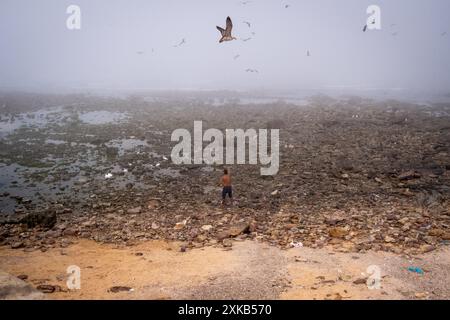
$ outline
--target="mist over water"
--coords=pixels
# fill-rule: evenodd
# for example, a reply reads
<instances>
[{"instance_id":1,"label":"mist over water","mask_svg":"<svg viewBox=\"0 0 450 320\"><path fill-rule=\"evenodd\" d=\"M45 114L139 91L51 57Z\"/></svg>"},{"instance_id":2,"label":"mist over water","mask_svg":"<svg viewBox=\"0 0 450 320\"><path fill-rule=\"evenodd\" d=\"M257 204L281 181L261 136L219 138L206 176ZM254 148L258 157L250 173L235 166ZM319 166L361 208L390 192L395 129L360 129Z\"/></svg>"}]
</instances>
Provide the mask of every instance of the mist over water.
<instances>
[{"instance_id":1,"label":"mist over water","mask_svg":"<svg viewBox=\"0 0 450 320\"><path fill-rule=\"evenodd\" d=\"M224 90L274 92L293 94L316 92L395 96L448 94L450 86L450 2L443 0L421 1L377 1L355 0L338 1L326 0L291 1L271 0L253 1L243 5L241 1L194 0L150 1L139 0L125 1L86 0L52 1L3 0L0 5L0 87L4 90L13 89L50 92L130 92L155 89L184 90ZM381 30L361 31L367 19L366 8L374 3L381 8ZM81 8L81 30L67 30L67 6L75 4ZM239 40L218 44L220 35L215 26L224 26L227 15L231 17L234 25L233 33ZM250 68L259 72L245 72Z\"/></svg>"}]
</instances>

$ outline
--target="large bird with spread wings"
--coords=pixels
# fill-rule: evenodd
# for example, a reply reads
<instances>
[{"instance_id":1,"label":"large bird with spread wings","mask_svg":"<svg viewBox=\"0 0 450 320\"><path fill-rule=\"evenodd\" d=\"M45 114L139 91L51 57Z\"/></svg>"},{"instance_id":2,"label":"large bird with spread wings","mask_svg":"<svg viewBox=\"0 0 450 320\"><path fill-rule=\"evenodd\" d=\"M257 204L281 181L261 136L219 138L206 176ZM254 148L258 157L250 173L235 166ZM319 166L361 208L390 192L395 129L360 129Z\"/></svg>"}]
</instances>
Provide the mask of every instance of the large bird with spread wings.
<instances>
[{"instance_id":1,"label":"large bird with spread wings","mask_svg":"<svg viewBox=\"0 0 450 320\"><path fill-rule=\"evenodd\" d=\"M231 33L233 26L232 21L230 17L227 17L226 22L226 27L224 30L222 27L216 26L217 28L220 32L222 37L221 38L219 41L219 43L221 43L225 41L228 41L237 40L237 38L233 37Z\"/></svg>"}]
</instances>

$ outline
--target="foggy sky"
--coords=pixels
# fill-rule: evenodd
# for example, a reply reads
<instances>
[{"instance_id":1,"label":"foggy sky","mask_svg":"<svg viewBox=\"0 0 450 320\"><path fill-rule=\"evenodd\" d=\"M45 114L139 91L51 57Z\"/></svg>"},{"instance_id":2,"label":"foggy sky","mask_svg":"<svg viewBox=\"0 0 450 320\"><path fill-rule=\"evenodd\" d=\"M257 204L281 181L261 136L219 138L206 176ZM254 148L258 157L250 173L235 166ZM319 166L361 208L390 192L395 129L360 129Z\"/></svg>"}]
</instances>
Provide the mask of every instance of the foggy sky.
<instances>
[{"instance_id":1,"label":"foggy sky","mask_svg":"<svg viewBox=\"0 0 450 320\"><path fill-rule=\"evenodd\" d=\"M70 0L0 0L0 88L53 89L57 88L90 89L112 88L123 89L283 89L336 87L450 90L450 0L369 0L255 0L244 6L240 0ZM367 19L366 8L372 4L380 5L382 30L363 33L362 29ZM66 9L71 3L81 6L82 30L72 31L66 28ZM233 19L235 35L239 40L220 44L216 25L223 26L228 15ZM174 47L183 37L187 43L180 47ZM259 73L245 73L246 68L258 69ZM246 43L240 39L248 37L254 38ZM251 29L243 21L251 21ZM305 56L308 49L311 57ZM232 58L239 54L238 60Z\"/></svg>"}]
</instances>

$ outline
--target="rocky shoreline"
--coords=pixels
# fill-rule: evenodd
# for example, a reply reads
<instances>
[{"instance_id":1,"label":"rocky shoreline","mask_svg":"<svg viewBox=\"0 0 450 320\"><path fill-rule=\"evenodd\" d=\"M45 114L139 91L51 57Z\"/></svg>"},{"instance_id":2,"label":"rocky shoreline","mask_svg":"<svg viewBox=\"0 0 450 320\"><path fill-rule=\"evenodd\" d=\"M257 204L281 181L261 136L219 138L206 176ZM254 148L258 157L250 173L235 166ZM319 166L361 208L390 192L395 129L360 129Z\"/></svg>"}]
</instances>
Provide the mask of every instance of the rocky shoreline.
<instances>
[{"instance_id":1,"label":"rocky shoreline","mask_svg":"<svg viewBox=\"0 0 450 320\"><path fill-rule=\"evenodd\" d=\"M150 100L143 96L124 98L105 98L82 96L28 96L2 95L1 100L0 137L1 203L0 244L19 249L44 251L54 247L66 248L73 238L86 238L100 242L132 245L141 241L162 239L182 242L181 250L206 246L232 247L232 239L256 239L284 248L302 245L318 249L332 244L338 251L357 252L376 250L412 254L428 252L450 243L450 104L419 105L396 101L376 101L354 97L332 98L324 96L312 97L307 105L300 106L279 101L262 104L238 104L239 100L223 100L220 106L203 97ZM274 177L260 177L259 166L235 165L230 168L234 179L235 203L227 208L220 205L220 188L217 184L223 167L202 165L176 166L170 160L171 144L170 135L175 128L192 128L193 120L202 120L210 128L280 128L280 172ZM32 100L35 107L25 107ZM16 128L16 121L21 121L21 126Z\"/></svg>"}]
</instances>

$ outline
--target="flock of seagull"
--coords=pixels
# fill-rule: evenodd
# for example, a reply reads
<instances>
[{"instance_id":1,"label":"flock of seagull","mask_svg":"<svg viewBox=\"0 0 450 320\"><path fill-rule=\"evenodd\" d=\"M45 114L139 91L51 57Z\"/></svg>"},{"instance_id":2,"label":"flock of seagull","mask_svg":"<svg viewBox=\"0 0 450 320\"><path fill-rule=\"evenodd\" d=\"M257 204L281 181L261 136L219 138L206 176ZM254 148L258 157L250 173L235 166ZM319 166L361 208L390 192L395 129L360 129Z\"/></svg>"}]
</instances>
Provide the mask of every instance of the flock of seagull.
<instances>
[{"instance_id":1,"label":"flock of seagull","mask_svg":"<svg viewBox=\"0 0 450 320\"><path fill-rule=\"evenodd\" d=\"M228 41L239 40L232 35L233 24L231 18L228 16L226 20L225 28L216 25L217 30L219 31L221 36L219 40L219 44L220 43ZM173 45L175 48L183 46L187 43L185 38L182 38L178 44ZM396 24L391 24L390 26L392 30L391 35L394 36L398 35L398 31L395 30ZM251 73L259 73L259 71L251 68L247 68L244 72ZM247 1L240 1L240 4L247 5L253 1L245 0ZM251 22L247 21L242 21L242 23L247 25L248 28L251 28ZM252 39L252 37L248 37L246 38L241 38L242 42L246 42ZM366 32L368 28L367 22L363 27L363 32ZM232 59L237 60L240 56L240 54L236 54ZM309 50L307 50L306 55L308 57L312 56ZM144 54L143 50L135 52L139 55ZM447 32L442 32L441 35L442 37L447 36ZM286 9L290 7L290 4L285 4L284 7ZM250 32L253 37L257 34L255 32ZM375 24L375 20L373 20L371 24ZM154 52L154 48L152 48L152 53Z\"/></svg>"}]
</instances>

